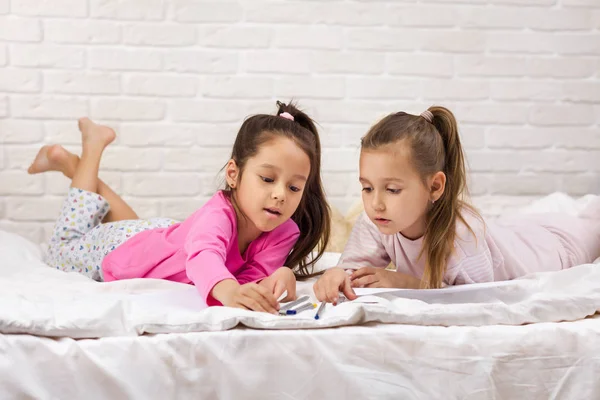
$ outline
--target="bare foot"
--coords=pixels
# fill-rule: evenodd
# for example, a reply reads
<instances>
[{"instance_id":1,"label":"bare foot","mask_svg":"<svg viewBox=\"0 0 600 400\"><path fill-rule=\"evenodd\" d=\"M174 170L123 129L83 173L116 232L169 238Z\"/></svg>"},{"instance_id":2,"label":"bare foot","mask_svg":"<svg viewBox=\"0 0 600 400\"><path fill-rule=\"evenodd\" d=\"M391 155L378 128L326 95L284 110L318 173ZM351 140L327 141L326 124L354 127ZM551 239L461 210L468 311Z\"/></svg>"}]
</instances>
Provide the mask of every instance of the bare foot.
<instances>
[{"instance_id":1,"label":"bare foot","mask_svg":"<svg viewBox=\"0 0 600 400\"><path fill-rule=\"evenodd\" d=\"M82 146L98 146L103 148L109 145L115 139L116 135L112 128L105 126L96 124L88 118L85 117L78 120L79 129L82 134Z\"/></svg>"},{"instance_id":2,"label":"bare foot","mask_svg":"<svg viewBox=\"0 0 600 400\"><path fill-rule=\"evenodd\" d=\"M62 172L66 175L76 167L79 158L75 155L69 152L60 145L56 144L54 145L47 145L42 147L39 151L31 165L28 169L28 174L36 174L51 171L57 171Z\"/></svg>"}]
</instances>

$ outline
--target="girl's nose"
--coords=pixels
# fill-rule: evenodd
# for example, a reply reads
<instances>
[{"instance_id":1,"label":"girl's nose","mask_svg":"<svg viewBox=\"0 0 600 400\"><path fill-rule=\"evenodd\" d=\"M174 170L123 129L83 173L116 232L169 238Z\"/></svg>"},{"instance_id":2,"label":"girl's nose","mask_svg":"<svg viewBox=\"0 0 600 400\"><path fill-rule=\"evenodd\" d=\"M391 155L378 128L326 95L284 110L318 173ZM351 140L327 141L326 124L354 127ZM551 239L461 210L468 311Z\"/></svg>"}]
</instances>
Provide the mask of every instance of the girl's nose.
<instances>
[{"instance_id":1,"label":"girl's nose","mask_svg":"<svg viewBox=\"0 0 600 400\"><path fill-rule=\"evenodd\" d=\"M385 205L382 200L380 196L376 195L373 196L372 206L374 210L381 211L385 209Z\"/></svg>"},{"instance_id":2,"label":"girl's nose","mask_svg":"<svg viewBox=\"0 0 600 400\"><path fill-rule=\"evenodd\" d=\"M277 187L273 190L272 194L272 198L279 201L284 201L285 199L285 188Z\"/></svg>"}]
</instances>

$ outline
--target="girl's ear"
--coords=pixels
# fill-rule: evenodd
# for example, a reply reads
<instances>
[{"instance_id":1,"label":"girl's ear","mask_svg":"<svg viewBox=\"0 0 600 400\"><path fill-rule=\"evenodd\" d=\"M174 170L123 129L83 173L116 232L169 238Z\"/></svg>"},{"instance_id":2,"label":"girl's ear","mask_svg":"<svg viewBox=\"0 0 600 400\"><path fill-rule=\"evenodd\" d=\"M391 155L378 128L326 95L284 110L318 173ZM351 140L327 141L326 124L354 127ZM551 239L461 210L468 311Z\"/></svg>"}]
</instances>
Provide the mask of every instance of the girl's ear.
<instances>
[{"instance_id":1,"label":"girl's ear","mask_svg":"<svg viewBox=\"0 0 600 400\"><path fill-rule=\"evenodd\" d=\"M434 202L438 200L443 194L445 189L446 179L446 175L441 171L437 171L430 179L430 191L431 201Z\"/></svg>"},{"instance_id":2,"label":"girl's ear","mask_svg":"<svg viewBox=\"0 0 600 400\"><path fill-rule=\"evenodd\" d=\"M235 160L231 159L230 159L227 164L225 168L225 175L226 181L229 187L233 188L232 189L236 187L238 181L239 173L239 169Z\"/></svg>"}]
</instances>

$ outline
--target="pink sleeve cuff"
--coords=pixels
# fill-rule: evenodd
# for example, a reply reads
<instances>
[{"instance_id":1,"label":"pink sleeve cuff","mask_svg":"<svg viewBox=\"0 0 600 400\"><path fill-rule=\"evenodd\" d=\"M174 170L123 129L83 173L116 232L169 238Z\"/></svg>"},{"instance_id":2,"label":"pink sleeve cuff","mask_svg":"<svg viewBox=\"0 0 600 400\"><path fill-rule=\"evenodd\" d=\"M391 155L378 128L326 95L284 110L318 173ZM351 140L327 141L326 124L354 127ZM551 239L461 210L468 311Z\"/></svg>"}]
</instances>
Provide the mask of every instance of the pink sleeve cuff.
<instances>
[{"instance_id":1,"label":"pink sleeve cuff","mask_svg":"<svg viewBox=\"0 0 600 400\"><path fill-rule=\"evenodd\" d=\"M204 250L191 259L186 262L186 271L189 279L193 282L197 289L208 305L220 304L217 300L212 298L210 294L214 286L221 281L227 279L236 279L224 264L224 261L220 255L210 250Z\"/></svg>"}]
</instances>

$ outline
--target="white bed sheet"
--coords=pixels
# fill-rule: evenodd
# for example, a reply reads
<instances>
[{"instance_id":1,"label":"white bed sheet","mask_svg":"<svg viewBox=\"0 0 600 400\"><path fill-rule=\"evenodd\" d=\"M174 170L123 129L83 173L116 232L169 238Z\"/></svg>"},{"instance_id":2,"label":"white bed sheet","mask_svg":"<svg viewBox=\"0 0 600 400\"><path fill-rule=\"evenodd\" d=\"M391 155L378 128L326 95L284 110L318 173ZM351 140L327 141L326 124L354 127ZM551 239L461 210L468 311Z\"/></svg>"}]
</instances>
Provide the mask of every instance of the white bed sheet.
<instances>
[{"instance_id":1,"label":"white bed sheet","mask_svg":"<svg viewBox=\"0 0 600 400\"><path fill-rule=\"evenodd\" d=\"M222 332L199 332L76 340L68 338L53 339L26 335L0 335L0 386L3 398L70 399L175 399L179 398L226 399L437 399L600 399L600 317L575 322L534 324L523 326L437 327L385 324L374 324L327 329L270 331L239 328Z\"/></svg>"},{"instance_id":2,"label":"white bed sheet","mask_svg":"<svg viewBox=\"0 0 600 400\"><path fill-rule=\"evenodd\" d=\"M570 322L551 322L521 325L431 326L415 321L411 324L385 324L375 323L337 328L281 330L255 330L239 326L231 330L107 337L95 339L50 338L17 333L0 335L0 399L103 398L119 399L176 398L229 398L286 399L393 398L410 399L449 398L472 399L600 399L600 315ZM591 282L588 286L589 301L574 289L554 304L559 311L580 311L583 318L597 308L597 292ZM105 296L127 292L141 294L181 288L178 284L149 280L141 286L139 282L118 282L101 290ZM11 250L24 258L22 269L39 263L39 250L24 241L10 244ZM40 319L43 323L32 328L59 328L53 333L70 332L69 320L59 320L60 313ZM71 293L61 293L63 299L71 296L74 301L90 287L83 277L71 276ZM5 279L0 291L19 297L19 288L10 286L11 279ZM25 271L8 268L0 271L0 277L17 277ZM2 314L22 323L18 308ZM529 307L530 316L543 320L535 307ZM117 323L117 335L132 334ZM108 321L99 321L92 329L97 333ZM133 335L153 331L133 329ZM42 279L57 271L44 270ZM595 275L593 265L582 268ZM556 284L557 280L549 279L546 283ZM577 297L577 307L570 303Z\"/></svg>"},{"instance_id":3,"label":"white bed sheet","mask_svg":"<svg viewBox=\"0 0 600 400\"><path fill-rule=\"evenodd\" d=\"M518 325L526 323L573 321L581 319L600 311L600 268L595 264L588 264L553 273L540 273L507 282L465 285L461 287L432 290L401 290L364 297L334 307L329 304L318 321L313 318L315 311L306 311L294 316L279 316L226 307L207 307L193 286L160 280L136 279L105 283L94 282L76 273L66 273L50 268L28 251L17 252L5 232L0 232L0 252L3 256L0 269L0 333L22 333L53 337L90 338L131 335L228 330L240 325L262 329L313 329L361 324L369 322L397 323L428 326L455 326ZM297 293L312 295L312 282L300 282Z\"/></svg>"},{"instance_id":4,"label":"white bed sheet","mask_svg":"<svg viewBox=\"0 0 600 400\"><path fill-rule=\"evenodd\" d=\"M343 303L335 307L329 303L318 321L314 319L314 309L291 316L281 316L225 307L207 307L193 286L157 280L142 279L105 283L96 283L76 274L67 274L49 268L40 262L27 264L6 260L10 272L0 269L0 333L23 333L55 337L90 338L158 333L172 333L227 330L240 325L262 329L313 329L361 324L369 322L397 323L428 326L455 326L518 325L529 323L571 321L579 320L600 311L600 267L596 264L588 264L553 273L540 273L507 282L487 284L474 284L461 287L433 290L401 290L362 297L354 301ZM311 281L298 283L298 294L309 294L314 299Z\"/></svg>"}]
</instances>

